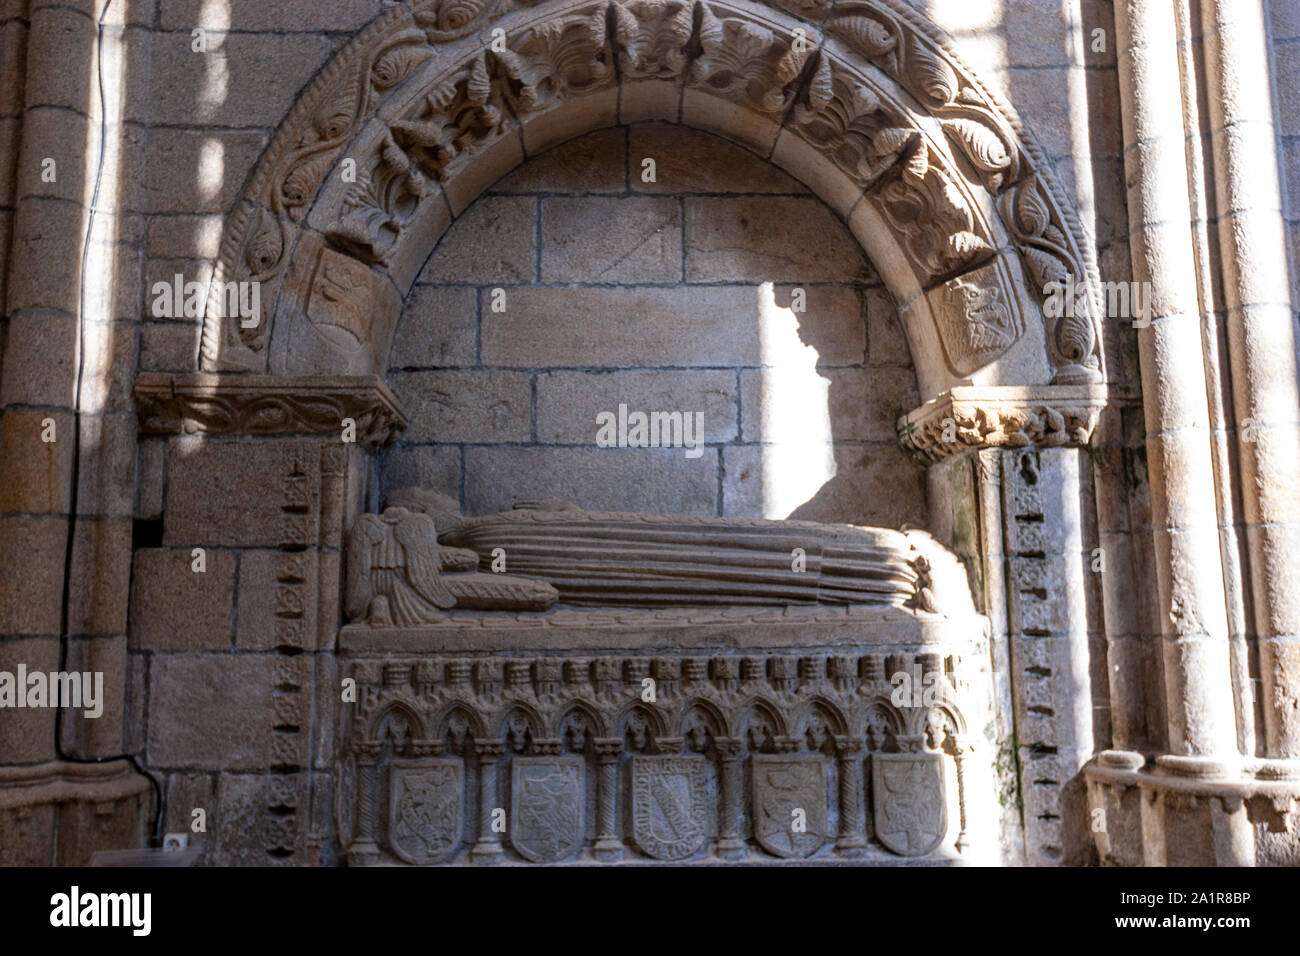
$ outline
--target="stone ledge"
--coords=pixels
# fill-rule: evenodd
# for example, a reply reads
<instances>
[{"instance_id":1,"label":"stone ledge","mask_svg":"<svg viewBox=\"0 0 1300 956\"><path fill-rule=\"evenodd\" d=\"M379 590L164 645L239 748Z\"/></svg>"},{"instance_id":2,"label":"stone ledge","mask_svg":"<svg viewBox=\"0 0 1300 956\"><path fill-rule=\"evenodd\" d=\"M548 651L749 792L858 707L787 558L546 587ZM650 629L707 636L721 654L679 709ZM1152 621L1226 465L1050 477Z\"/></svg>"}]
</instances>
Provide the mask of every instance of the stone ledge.
<instances>
[{"instance_id":1,"label":"stone ledge","mask_svg":"<svg viewBox=\"0 0 1300 956\"><path fill-rule=\"evenodd\" d=\"M36 765L0 767L0 810L47 804L75 802L100 803L113 801L147 792L151 788L148 779L134 773L126 761L90 764L52 761Z\"/></svg>"},{"instance_id":2,"label":"stone ledge","mask_svg":"<svg viewBox=\"0 0 1300 956\"><path fill-rule=\"evenodd\" d=\"M340 632L338 649L345 654L432 652L569 651L623 653L639 650L660 654L695 648L742 651L759 648L847 648L877 646L968 645L984 639L984 618L961 620L899 608L860 605L847 607L810 607L691 609L644 609L581 611L562 607L543 613L473 612L449 613L442 623L410 628L377 628L362 624L346 625Z\"/></svg>"},{"instance_id":3,"label":"stone ledge","mask_svg":"<svg viewBox=\"0 0 1300 956\"><path fill-rule=\"evenodd\" d=\"M183 434L273 436L341 436L343 418L352 418L356 424L356 443L373 448L386 446L407 423L407 417L380 376L282 376L258 374L191 373L182 375L146 372L137 376L133 391L142 434Z\"/></svg>"},{"instance_id":4,"label":"stone ledge","mask_svg":"<svg viewBox=\"0 0 1300 956\"><path fill-rule=\"evenodd\" d=\"M953 388L899 418L896 427L900 446L926 465L967 450L979 448L1085 446L1090 443L1104 408L1132 402L1137 397L1133 390L1103 385L1047 385L1039 386L961 386Z\"/></svg>"}]
</instances>

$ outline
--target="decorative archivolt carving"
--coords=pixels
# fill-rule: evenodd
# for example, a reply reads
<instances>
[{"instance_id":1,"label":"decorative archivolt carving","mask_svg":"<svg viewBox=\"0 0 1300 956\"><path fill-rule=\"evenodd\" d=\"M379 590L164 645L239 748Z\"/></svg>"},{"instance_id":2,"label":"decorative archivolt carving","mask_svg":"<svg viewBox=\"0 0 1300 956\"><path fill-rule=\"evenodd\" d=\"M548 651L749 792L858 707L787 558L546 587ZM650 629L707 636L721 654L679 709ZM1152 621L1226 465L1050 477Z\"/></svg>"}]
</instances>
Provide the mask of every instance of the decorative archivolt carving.
<instances>
[{"instance_id":1,"label":"decorative archivolt carving","mask_svg":"<svg viewBox=\"0 0 1300 956\"><path fill-rule=\"evenodd\" d=\"M670 79L682 75L688 61L687 48L694 34L693 4L684 0L632 0L611 5L614 38L619 50L619 69L623 77L631 79Z\"/></svg>"},{"instance_id":2,"label":"decorative archivolt carving","mask_svg":"<svg viewBox=\"0 0 1300 956\"><path fill-rule=\"evenodd\" d=\"M807 21L743 0L600 0L584 4L555 1L553 14L541 17L536 3L514 31L504 19L505 44L453 43L527 5L511 0L446 0L393 9L374 22L328 66L279 131L228 225L203 335L202 361L205 369L265 370L273 317L285 311L276 298L301 293L282 283L306 214L368 118L397 96L413 105L397 111L383 135L356 149L357 179L316 228L338 249L381 268L425 202L443 202L434 185L454 177L513 123L630 80L674 80L752 110L804 139L861 187L889 225L925 287L979 270L1000 245L987 216L998 210L1039 294L1052 279L1070 275L1096 302L1096 269L1086 255L1080 226L1061 200L1039 152L1026 138L1013 114L972 75L945 41L896 0L869 0L837 6L828 19L822 3L781 3ZM1096 306L1049 323L1048 348L1058 383L1092 381L1100 376ZM224 320L220 313L221 282L261 281L263 314L256 324ZM913 102L906 110L881 99L879 84L892 84ZM917 125L916 104L937 121L933 133ZM422 95L408 82L418 74L429 87Z\"/></svg>"}]
</instances>

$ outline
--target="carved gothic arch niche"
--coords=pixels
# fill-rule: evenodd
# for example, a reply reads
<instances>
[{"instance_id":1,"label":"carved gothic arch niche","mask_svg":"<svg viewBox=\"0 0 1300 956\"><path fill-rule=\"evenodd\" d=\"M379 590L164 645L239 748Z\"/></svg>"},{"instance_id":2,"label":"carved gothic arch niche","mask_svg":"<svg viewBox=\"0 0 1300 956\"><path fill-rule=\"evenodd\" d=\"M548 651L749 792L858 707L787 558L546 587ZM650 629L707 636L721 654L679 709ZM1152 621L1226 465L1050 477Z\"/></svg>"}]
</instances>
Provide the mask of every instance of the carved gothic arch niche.
<instances>
[{"instance_id":1,"label":"carved gothic arch niche","mask_svg":"<svg viewBox=\"0 0 1300 956\"><path fill-rule=\"evenodd\" d=\"M1105 380L1095 272L1082 231L1041 156L1010 108L974 77L934 28L895 0L863 0L831 6L817 0L756 3L745 0L553 0L520 7L511 0L427 0L391 10L368 27L328 65L282 125L228 222L203 333L201 370L267 373L290 380L316 376L382 376L401 305L429 252L452 221L487 187L528 158L581 133L616 124L660 119L716 133L742 144L800 180L844 219L898 303L923 400L957 385L1080 385ZM262 282L262 317L248 328L220 314L223 282ZM1075 315L1051 319L1042 308L1046 285L1069 277L1083 290Z\"/></svg>"}]
</instances>

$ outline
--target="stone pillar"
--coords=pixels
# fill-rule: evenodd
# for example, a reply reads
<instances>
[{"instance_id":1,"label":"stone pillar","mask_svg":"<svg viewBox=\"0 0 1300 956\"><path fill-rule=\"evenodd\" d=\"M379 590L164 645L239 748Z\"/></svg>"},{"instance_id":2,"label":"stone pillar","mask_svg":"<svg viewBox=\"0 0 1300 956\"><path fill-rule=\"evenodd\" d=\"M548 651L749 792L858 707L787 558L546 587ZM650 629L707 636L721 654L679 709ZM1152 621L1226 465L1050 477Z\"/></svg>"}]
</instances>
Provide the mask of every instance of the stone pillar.
<instances>
[{"instance_id":1,"label":"stone pillar","mask_svg":"<svg viewBox=\"0 0 1300 956\"><path fill-rule=\"evenodd\" d=\"M1300 759L1300 591L1300 404L1300 371L1297 366L1282 193L1273 159L1277 148L1276 110L1269 73L1268 33L1263 5L1201 0L1202 25L1221 260L1245 528L1262 690L1264 756L1287 760ZM1300 775L1296 768L1273 767L1274 773Z\"/></svg>"},{"instance_id":2,"label":"stone pillar","mask_svg":"<svg viewBox=\"0 0 1300 956\"><path fill-rule=\"evenodd\" d=\"M1223 572L1221 560L1202 340L1200 330L1184 130L1178 32L1173 3L1124 3L1116 6L1121 88L1134 279L1149 283L1150 325L1138 331L1163 644L1169 745L1172 752L1161 761L1178 772L1217 772L1235 760L1236 737Z\"/></svg>"},{"instance_id":3,"label":"stone pillar","mask_svg":"<svg viewBox=\"0 0 1300 956\"><path fill-rule=\"evenodd\" d=\"M841 856L853 857L861 855L867 847L863 819L863 741L844 737L836 737L835 744L839 765L839 834L834 847Z\"/></svg>"},{"instance_id":4,"label":"stone pillar","mask_svg":"<svg viewBox=\"0 0 1300 956\"><path fill-rule=\"evenodd\" d=\"M471 852L471 857L476 863L493 864L499 862L503 856L500 834L495 831L492 825L493 811L500 806L498 770L504 746L501 740L474 738L474 747L479 763L479 821L477 841Z\"/></svg>"},{"instance_id":5,"label":"stone pillar","mask_svg":"<svg viewBox=\"0 0 1300 956\"><path fill-rule=\"evenodd\" d=\"M75 671L102 673L102 715L91 719L70 708L62 713L61 757L55 747L56 708L5 710L0 716L0 864L83 865L95 850L140 847L147 833L150 784L125 762L86 763L123 752L127 680L127 621L134 500L135 424L122 370L135 362L134 299L117 294L117 275L138 274L140 250L119 233L128 210L116 188L124 152L120 69L123 55L123 9L115 4L106 17L103 42L107 110L99 105L96 21L82 11L47 0L31 0L22 18L6 21L4 56L12 58L0 80L8 142L22 148L2 158L0 207L0 255L9 252L9 262L0 268L0 314L5 318L3 380L0 384L0 671ZM87 208L96 173L101 117L107 130L105 182L92 223ZM71 577L65 629L62 622L64 573ZM43 177L45 159L57 161L57 178ZM73 488L74 459L79 459L80 479ZM77 357L85 366L78 394ZM64 559L71 530L71 567ZM82 267L88 227L92 241Z\"/></svg>"},{"instance_id":6,"label":"stone pillar","mask_svg":"<svg viewBox=\"0 0 1300 956\"><path fill-rule=\"evenodd\" d=\"M593 743L599 764L597 837L591 853L600 862L615 862L623 858L624 847L617 830L618 776L618 763L623 747L622 738L596 738Z\"/></svg>"},{"instance_id":7,"label":"stone pillar","mask_svg":"<svg viewBox=\"0 0 1300 956\"><path fill-rule=\"evenodd\" d=\"M732 860L744 859L748 851L741 833L741 823L743 788L741 777L744 744L742 738L715 738L714 742L719 758L720 795L718 829L718 838L714 848L714 854L723 859Z\"/></svg>"},{"instance_id":8,"label":"stone pillar","mask_svg":"<svg viewBox=\"0 0 1300 956\"><path fill-rule=\"evenodd\" d=\"M375 741L353 744L357 750L358 780L358 801L357 834L347 853L349 865L368 865L377 861L379 857L379 850L377 841L380 788L378 766L381 744Z\"/></svg>"}]
</instances>

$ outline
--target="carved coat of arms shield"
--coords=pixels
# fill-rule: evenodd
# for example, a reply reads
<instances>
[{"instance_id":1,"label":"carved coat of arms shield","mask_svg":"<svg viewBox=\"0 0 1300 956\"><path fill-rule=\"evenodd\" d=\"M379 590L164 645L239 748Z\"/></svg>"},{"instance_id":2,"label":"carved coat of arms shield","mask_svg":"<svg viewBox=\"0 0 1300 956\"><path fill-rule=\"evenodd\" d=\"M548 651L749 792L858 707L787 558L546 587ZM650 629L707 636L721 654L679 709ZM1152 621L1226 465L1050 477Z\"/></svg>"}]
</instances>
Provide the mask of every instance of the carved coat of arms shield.
<instances>
[{"instance_id":1,"label":"carved coat of arms shield","mask_svg":"<svg viewBox=\"0 0 1300 956\"><path fill-rule=\"evenodd\" d=\"M517 758L512 759L512 795L511 842L516 851L530 861L544 863L561 861L577 853L583 842L585 797L583 759L575 756Z\"/></svg>"},{"instance_id":2,"label":"carved coat of arms shield","mask_svg":"<svg viewBox=\"0 0 1300 956\"><path fill-rule=\"evenodd\" d=\"M787 858L807 857L821 847L827 836L827 780L824 758L816 754L774 755L755 754L753 758L754 837L764 849L777 856Z\"/></svg>"},{"instance_id":3,"label":"carved coat of arms shield","mask_svg":"<svg viewBox=\"0 0 1300 956\"><path fill-rule=\"evenodd\" d=\"M872 755L873 814L876 836L885 847L898 855L909 857L923 856L933 850L941 843L947 828L946 794L942 753L891 753Z\"/></svg>"},{"instance_id":4,"label":"carved coat of arms shield","mask_svg":"<svg viewBox=\"0 0 1300 956\"><path fill-rule=\"evenodd\" d=\"M393 762L390 769L388 835L390 848L402 860L415 864L430 864L446 859L460 846L463 830L463 764L460 758L445 757Z\"/></svg>"},{"instance_id":5,"label":"carved coat of arms shield","mask_svg":"<svg viewBox=\"0 0 1300 956\"><path fill-rule=\"evenodd\" d=\"M708 799L704 757L695 756L640 756L632 758L632 833L637 846L648 855L656 859L673 861L687 858L697 852L706 841Z\"/></svg>"}]
</instances>

